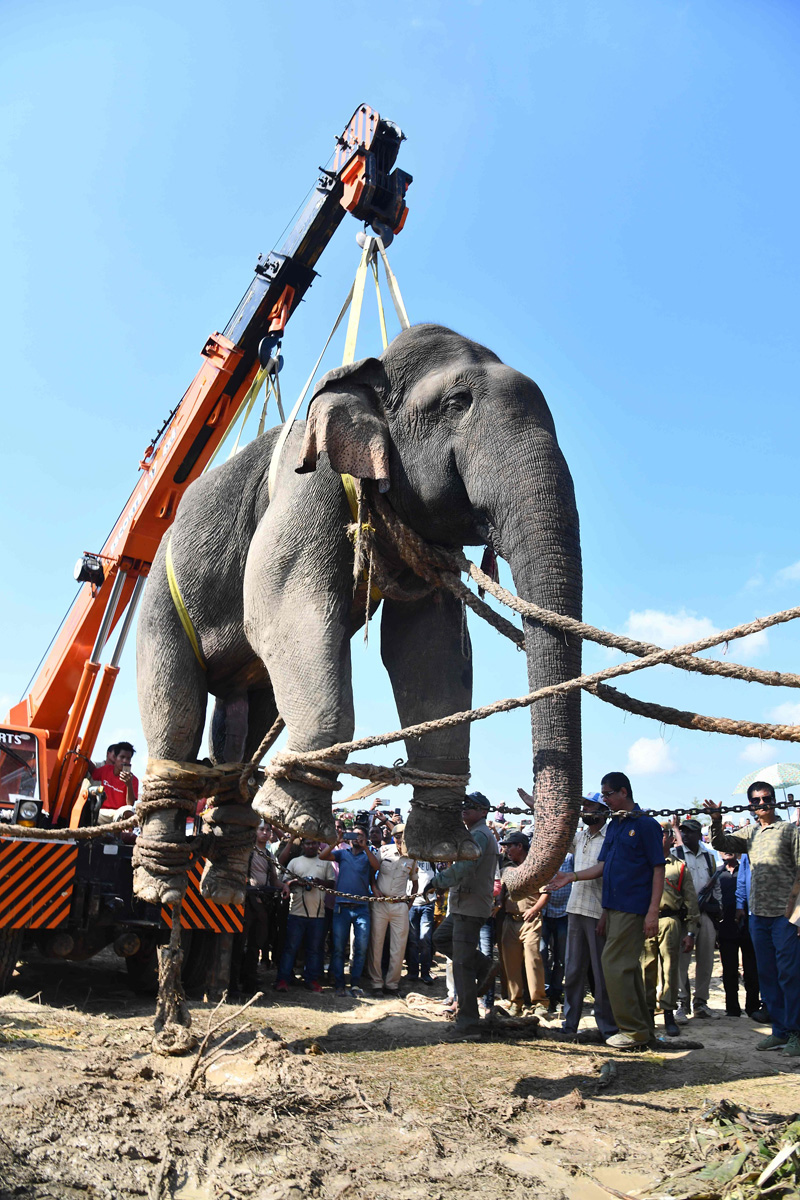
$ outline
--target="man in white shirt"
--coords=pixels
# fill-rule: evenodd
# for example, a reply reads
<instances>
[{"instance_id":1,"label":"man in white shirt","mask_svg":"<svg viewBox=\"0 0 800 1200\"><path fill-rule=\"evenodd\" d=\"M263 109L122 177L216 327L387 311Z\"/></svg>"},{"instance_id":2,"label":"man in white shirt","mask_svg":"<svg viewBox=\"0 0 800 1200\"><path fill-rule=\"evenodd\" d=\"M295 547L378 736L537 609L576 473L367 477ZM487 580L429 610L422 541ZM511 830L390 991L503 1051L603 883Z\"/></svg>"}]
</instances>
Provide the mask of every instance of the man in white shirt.
<instances>
[{"instance_id":1,"label":"man in white shirt","mask_svg":"<svg viewBox=\"0 0 800 1200\"><path fill-rule=\"evenodd\" d=\"M699 820L692 818L679 822L674 817L673 824L679 831L678 845L673 847L672 855L685 863L694 884L700 910L700 921L692 950L681 950L679 965L679 985L678 994L679 1006L674 1015L676 1023L683 1024L688 1020L690 1003L689 969L693 953L695 957L695 985L691 1016L710 1019L714 1015L708 1005L709 994L716 944L716 925L713 917L721 918L722 911L720 886L715 855L702 841L703 828Z\"/></svg>"},{"instance_id":2,"label":"man in white shirt","mask_svg":"<svg viewBox=\"0 0 800 1200\"><path fill-rule=\"evenodd\" d=\"M418 870L416 862L404 854L403 835L404 825L395 825L393 832L395 840L393 844L382 846L378 852L380 863L375 883L376 895L394 898L407 897L408 903L394 903L378 900L373 903L368 962L368 973L374 994L397 993L402 970L409 930L409 904L417 892ZM389 961L384 982L382 971L382 959L387 927L390 933Z\"/></svg>"},{"instance_id":3,"label":"man in white shirt","mask_svg":"<svg viewBox=\"0 0 800 1200\"><path fill-rule=\"evenodd\" d=\"M287 870L288 875L283 886L285 895L291 897L290 909L287 919L285 942L274 987L277 992L288 992L296 956L301 945L305 944L304 980L306 989L319 994L322 990L319 980L323 972L323 948L325 928L324 890L314 884L314 879L334 884L335 876L332 863L318 858L319 843L311 839L303 839L301 855L292 858Z\"/></svg>"},{"instance_id":4,"label":"man in white shirt","mask_svg":"<svg viewBox=\"0 0 800 1200\"><path fill-rule=\"evenodd\" d=\"M602 915L602 878L574 882L567 905L568 925L565 959L564 1002L564 1020L562 1028L567 1035L576 1036L583 1009L589 966L592 970L595 992L594 1018L604 1042L618 1032L606 990L601 958L605 939L597 935L597 924ZM578 828L570 849L574 856L574 868L576 872L592 866L596 863L605 840L606 826L610 811L597 792L584 798L582 813L582 827Z\"/></svg>"}]
</instances>

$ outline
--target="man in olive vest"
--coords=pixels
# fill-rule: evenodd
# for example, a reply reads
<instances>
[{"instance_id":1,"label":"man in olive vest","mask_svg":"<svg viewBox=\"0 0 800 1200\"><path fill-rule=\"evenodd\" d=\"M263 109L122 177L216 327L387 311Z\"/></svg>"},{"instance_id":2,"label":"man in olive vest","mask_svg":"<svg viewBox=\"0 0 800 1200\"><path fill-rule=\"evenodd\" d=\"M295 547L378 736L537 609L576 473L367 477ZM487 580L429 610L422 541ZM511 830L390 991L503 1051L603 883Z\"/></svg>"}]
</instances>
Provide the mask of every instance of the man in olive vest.
<instances>
[{"instance_id":1,"label":"man in olive vest","mask_svg":"<svg viewBox=\"0 0 800 1200\"><path fill-rule=\"evenodd\" d=\"M429 887L437 889L450 889L449 914L434 933L434 948L452 960L458 1011L455 1024L457 1036L471 1038L482 1033L477 998L485 993L499 966L498 960L484 955L478 948L481 925L491 916L494 904L494 885L500 848L486 822L491 803L481 793L475 792L466 797L462 812L464 823L481 850L480 856L477 860L457 862L434 875Z\"/></svg>"}]
</instances>

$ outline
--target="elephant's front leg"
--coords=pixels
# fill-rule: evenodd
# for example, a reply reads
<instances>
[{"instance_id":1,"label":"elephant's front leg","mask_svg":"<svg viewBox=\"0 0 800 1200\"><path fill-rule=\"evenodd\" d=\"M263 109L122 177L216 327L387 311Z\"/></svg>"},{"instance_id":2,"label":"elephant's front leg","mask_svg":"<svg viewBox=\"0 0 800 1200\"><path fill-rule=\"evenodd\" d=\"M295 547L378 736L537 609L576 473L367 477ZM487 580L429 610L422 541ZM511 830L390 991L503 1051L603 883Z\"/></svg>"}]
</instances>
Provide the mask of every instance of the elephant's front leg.
<instances>
[{"instance_id":1,"label":"elephant's front leg","mask_svg":"<svg viewBox=\"0 0 800 1200\"><path fill-rule=\"evenodd\" d=\"M354 725L349 638L352 597L352 548L344 531L350 514L338 476L320 498L320 481L317 475L306 477L296 490L313 493L283 506L279 497L268 509L251 544L245 576L245 626L249 642L267 667L279 712L288 727L287 749L296 752L320 749L352 738ZM268 777L252 803L260 815L297 834L332 842L335 833L330 806L335 776L320 775L331 787L318 787L293 779Z\"/></svg>"},{"instance_id":2,"label":"elephant's front leg","mask_svg":"<svg viewBox=\"0 0 800 1200\"><path fill-rule=\"evenodd\" d=\"M418 602L384 601L381 631L383 660L390 676L401 722L405 726L427 721L471 708L472 668L469 638L463 619L461 603L447 593L436 593ZM462 822L461 811L465 788L451 785L440 787L416 787L404 838L411 856L430 861L478 858L478 849ZM436 774L469 774L469 723L437 730L406 742L409 766Z\"/></svg>"}]
</instances>

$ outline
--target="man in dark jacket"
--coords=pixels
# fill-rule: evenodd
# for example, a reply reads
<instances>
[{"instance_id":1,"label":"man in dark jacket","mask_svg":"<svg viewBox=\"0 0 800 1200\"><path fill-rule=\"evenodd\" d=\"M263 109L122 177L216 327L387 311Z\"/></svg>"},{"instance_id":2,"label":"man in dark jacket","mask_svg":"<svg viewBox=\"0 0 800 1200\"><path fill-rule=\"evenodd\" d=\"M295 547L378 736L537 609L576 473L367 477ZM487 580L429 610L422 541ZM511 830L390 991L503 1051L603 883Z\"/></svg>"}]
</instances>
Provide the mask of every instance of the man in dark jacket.
<instances>
[{"instance_id":1,"label":"man in dark jacket","mask_svg":"<svg viewBox=\"0 0 800 1200\"><path fill-rule=\"evenodd\" d=\"M739 867L739 855L730 851L719 851L725 868L719 878L722 898L722 915L717 935L726 1001L726 1014L732 1016L741 1016L739 997L739 964L740 956L745 989L745 1010L749 1017L761 1009L758 974L755 955L747 923L737 916L737 890Z\"/></svg>"}]
</instances>

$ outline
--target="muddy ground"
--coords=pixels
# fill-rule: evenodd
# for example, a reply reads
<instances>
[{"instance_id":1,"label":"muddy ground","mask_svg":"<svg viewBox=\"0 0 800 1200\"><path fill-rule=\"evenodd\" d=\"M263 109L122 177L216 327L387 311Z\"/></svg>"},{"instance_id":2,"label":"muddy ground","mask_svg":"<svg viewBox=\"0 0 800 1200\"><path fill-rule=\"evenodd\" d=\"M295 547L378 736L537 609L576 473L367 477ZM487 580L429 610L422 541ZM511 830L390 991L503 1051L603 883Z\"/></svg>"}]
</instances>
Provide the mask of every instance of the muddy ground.
<instances>
[{"instance_id":1,"label":"muddy ground","mask_svg":"<svg viewBox=\"0 0 800 1200\"><path fill-rule=\"evenodd\" d=\"M754 1109L789 1115L800 1110L800 1062L753 1050L760 1032L747 1018L690 1022L686 1036L703 1041L704 1049L621 1055L598 1045L574 1045L559 1040L558 1022L511 1024L498 1017L485 1044L447 1043L451 1028L431 1001L444 995L443 972L435 986L398 999L336 1000L329 990L316 997L299 988L277 1001L265 973L266 998L215 1035L191 1077L195 1057L167 1060L150 1054L152 1003L131 995L118 959L109 954L85 964L55 964L33 959L20 967L13 992L0 999L0 1200L53 1198L247 1200L449 1200L530 1197L605 1200L611 1195L656 1195L661 1177L693 1159L686 1130L707 1103L727 1097ZM193 1003L194 1030L206 1033L214 1005ZM213 1021L236 1014L238 1004L219 1007ZM716 989L711 1006L723 1009Z\"/></svg>"}]
</instances>

